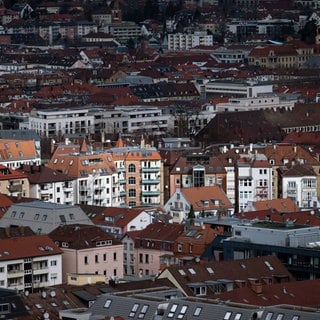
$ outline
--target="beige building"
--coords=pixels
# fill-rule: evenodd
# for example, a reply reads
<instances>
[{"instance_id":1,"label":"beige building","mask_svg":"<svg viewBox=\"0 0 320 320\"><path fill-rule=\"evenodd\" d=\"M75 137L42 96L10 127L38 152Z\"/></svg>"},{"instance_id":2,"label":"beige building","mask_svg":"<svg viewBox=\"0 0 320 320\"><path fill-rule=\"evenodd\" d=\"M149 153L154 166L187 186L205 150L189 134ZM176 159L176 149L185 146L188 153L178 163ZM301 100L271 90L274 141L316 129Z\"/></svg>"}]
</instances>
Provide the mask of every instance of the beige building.
<instances>
[{"instance_id":1,"label":"beige building","mask_svg":"<svg viewBox=\"0 0 320 320\"><path fill-rule=\"evenodd\" d=\"M62 251L62 264L63 282L66 282L69 274L89 275L93 274L103 276L105 281L123 277L123 244L108 233L107 233L97 226L80 224L62 225L51 232L49 236ZM85 281L80 279L73 279L69 279L78 282Z\"/></svg>"},{"instance_id":2,"label":"beige building","mask_svg":"<svg viewBox=\"0 0 320 320\"><path fill-rule=\"evenodd\" d=\"M5 194L11 196L18 196L29 197L29 181L27 175L18 171L8 168L2 165L0 165L0 192L1 194Z\"/></svg>"}]
</instances>

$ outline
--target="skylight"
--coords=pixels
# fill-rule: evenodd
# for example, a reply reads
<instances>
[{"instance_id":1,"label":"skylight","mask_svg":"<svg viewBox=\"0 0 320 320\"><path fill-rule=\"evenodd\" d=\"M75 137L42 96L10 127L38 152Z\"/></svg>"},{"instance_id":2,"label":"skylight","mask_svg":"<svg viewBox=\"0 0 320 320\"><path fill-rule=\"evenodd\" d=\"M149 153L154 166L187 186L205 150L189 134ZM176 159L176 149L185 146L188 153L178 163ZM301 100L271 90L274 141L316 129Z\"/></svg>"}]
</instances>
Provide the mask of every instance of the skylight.
<instances>
[{"instance_id":1,"label":"skylight","mask_svg":"<svg viewBox=\"0 0 320 320\"><path fill-rule=\"evenodd\" d=\"M193 268L189 268L188 270L191 274L195 275L196 273L194 269Z\"/></svg>"},{"instance_id":2,"label":"skylight","mask_svg":"<svg viewBox=\"0 0 320 320\"><path fill-rule=\"evenodd\" d=\"M184 276L187 274L183 271L185 270L179 269L178 272L183 276Z\"/></svg>"},{"instance_id":3,"label":"skylight","mask_svg":"<svg viewBox=\"0 0 320 320\"><path fill-rule=\"evenodd\" d=\"M112 300L111 299L107 299L104 305L105 306L103 307L108 309L110 307Z\"/></svg>"},{"instance_id":4,"label":"skylight","mask_svg":"<svg viewBox=\"0 0 320 320\"><path fill-rule=\"evenodd\" d=\"M213 274L214 274L214 270L210 267L207 267L207 269L208 273Z\"/></svg>"}]
</instances>

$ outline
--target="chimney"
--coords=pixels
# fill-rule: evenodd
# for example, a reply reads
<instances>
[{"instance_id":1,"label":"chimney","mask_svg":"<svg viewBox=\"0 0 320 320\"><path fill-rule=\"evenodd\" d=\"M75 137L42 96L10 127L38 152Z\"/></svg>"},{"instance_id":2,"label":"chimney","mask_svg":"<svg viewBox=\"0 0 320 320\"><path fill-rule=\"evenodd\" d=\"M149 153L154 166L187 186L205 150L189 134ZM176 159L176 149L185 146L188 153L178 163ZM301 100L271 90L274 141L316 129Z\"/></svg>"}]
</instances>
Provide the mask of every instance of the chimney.
<instances>
[{"instance_id":1,"label":"chimney","mask_svg":"<svg viewBox=\"0 0 320 320\"><path fill-rule=\"evenodd\" d=\"M250 278L248 279L249 281L249 285L253 292L258 293L256 294L261 294L262 292L262 284L258 279L254 278Z\"/></svg>"}]
</instances>

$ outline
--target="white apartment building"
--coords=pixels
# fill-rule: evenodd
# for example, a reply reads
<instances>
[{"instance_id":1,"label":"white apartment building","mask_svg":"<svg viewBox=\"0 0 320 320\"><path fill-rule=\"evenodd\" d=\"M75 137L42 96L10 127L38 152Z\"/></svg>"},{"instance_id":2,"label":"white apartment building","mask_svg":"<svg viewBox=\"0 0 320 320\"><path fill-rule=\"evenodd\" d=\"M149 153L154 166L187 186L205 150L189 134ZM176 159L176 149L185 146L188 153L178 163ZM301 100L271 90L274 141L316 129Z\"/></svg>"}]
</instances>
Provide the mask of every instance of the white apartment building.
<instances>
[{"instance_id":1,"label":"white apartment building","mask_svg":"<svg viewBox=\"0 0 320 320\"><path fill-rule=\"evenodd\" d=\"M80 204L103 206L119 206L120 202L119 183L118 171L114 162L111 154L106 152L92 152L86 151L70 152L67 145L60 145L51 159L48 166L52 169L68 175L74 179L76 186L74 190L75 198L75 203ZM64 151L66 147L68 151Z\"/></svg>"},{"instance_id":2,"label":"white apartment building","mask_svg":"<svg viewBox=\"0 0 320 320\"><path fill-rule=\"evenodd\" d=\"M71 134L82 134L93 133L94 125L94 116L89 113L89 108L75 108L71 109L59 109L37 110L31 111L29 118L29 129L35 131L38 135L48 137L53 137L58 135Z\"/></svg>"},{"instance_id":3,"label":"white apartment building","mask_svg":"<svg viewBox=\"0 0 320 320\"><path fill-rule=\"evenodd\" d=\"M250 201L267 200L272 199L272 167L269 163L265 155L261 154L251 154L241 155L237 163L236 173L237 183L237 190L238 208L235 208L240 211L244 209L247 205L249 200Z\"/></svg>"},{"instance_id":4,"label":"white apartment building","mask_svg":"<svg viewBox=\"0 0 320 320\"><path fill-rule=\"evenodd\" d=\"M181 50L188 50L194 47L199 46L212 46L213 44L213 36L209 34L208 36L206 32L196 32L192 34L173 33L169 34L168 35L168 50L178 51Z\"/></svg>"},{"instance_id":5,"label":"white apartment building","mask_svg":"<svg viewBox=\"0 0 320 320\"><path fill-rule=\"evenodd\" d=\"M237 49L229 49L225 47L219 47L219 48L213 51L212 56L218 61L222 63L244 63L247 58L250 51L251 50Z\"/></svg>"},{"instance_id":6,"label":"white apartment building","mask_svg":"<svg viewBox=\"0 0 320 320\"><path fill-rule=\"evenodd\" d=\"M57 171L54 171L46 166L42 165L40 166L23 166L18 170L23 173L28 177L29 183L29 191L30 197L44 201L48 202L65 204L70 205L74 205L76 202L75 192L76 184L76 180L69 176Z\"/></svg>"},{"instance_id":7,"label":"white apartment building","mask_svg":"<svg viewBox=\"0 0 320 320\"><path fill-rule=\"evenodd\" d=\"M248 98L235 98L229 99L229 101L225 103L220 103L216 104L216 108L218 112L225 112L223 111L232 112L240 111L261 110L266 109L285 108L286 110L290 110L294 107L297 100L283 100L278 96L274 94L270 95L260 95L256 97Z\"/></svg>"},{"instance_id":8,"label":"white apartment building","mask_svg":"<svg viewBox=\"0 0 320 320\"><path fill-rule=\"evenodd\" d=\"M304 165L296 165L286 170L282 175L282 185L283 197L292 199L296 203L299 208L304 209L310 209L318 205L317 192L317 176L312 168Z\"/></svg>"},{"instance_id":9,"label":"white apartment building","mask_svg":"<svg viewBox=\"0 0 320 320\"><path fill-rule=\"evenodd\" d=\"M237 97L244 97L249 98L258 97L258 95L261 95L273 93L273 88L272 84L266 83L251 82L237 81L239 82L233 81L211 81L204 84L205 91L206 95L217 95L221 96L221 95Z\"/></svg>"},{"instance_id":10,"label":"white apartment building","mask_svg":"<svg viewBox=\"0 0 320 320\"><path fill-rule=\"evenodd\" d=\"M112 110L108 110L104 111L103 116L103 127L106 133L123 133L146 132L155 135L163 134L167 131L170 115L164 115L161 109L157 107L150 107L142 106L136 105L138 106L117 106Z\"/></svg>"},{"instance_id":11,"label":"white apartment building","mask_svg":"<svg viewBox=\"0 0 320 320\"><path fill-rule=\"evenodd\" d=\"M51 286L62 284L62 252L48 236L44 235L29 236L4 239L0 239L0 286L16 290L19 292L30 292Z\"/></svg>"}]
</instances>

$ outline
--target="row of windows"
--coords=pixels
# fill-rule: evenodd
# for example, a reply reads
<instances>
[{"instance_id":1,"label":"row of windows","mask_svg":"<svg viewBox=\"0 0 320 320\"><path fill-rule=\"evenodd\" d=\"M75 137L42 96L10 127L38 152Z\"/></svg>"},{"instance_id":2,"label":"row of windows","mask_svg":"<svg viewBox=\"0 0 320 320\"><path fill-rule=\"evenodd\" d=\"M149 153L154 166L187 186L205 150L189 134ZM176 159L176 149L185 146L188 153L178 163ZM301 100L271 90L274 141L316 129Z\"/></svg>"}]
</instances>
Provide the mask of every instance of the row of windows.
<instances>
[{"instance_id":1,"label":"row of windows","mask_svg":"<svg viewBox=\"0 0 320 320\"><path fill-rule=\"evenodd\" d=\"M89 263L89 258L88 256L84 256L84 264L88 265ZM105 263L107 260L107 253L104 253L102 257L102 259ZM94 262L96 263L99 263L99 255L97 254L96 253L95 258ZM114 252L113 255L113 261L117 261L117 252Z\"/></svg>"}]
</instances>

